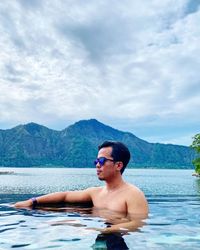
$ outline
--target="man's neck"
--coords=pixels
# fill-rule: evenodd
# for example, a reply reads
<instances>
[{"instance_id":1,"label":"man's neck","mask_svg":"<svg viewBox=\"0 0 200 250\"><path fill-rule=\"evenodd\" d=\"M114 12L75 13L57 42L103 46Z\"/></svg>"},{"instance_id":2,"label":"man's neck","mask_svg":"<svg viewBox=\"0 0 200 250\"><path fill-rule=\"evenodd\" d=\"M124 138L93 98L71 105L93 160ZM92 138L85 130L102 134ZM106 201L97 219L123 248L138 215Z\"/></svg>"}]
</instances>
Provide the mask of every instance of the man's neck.
<instances>
[{"instance_id":1,"label":"man's neck","mask_svg":"<svg viewBox=\"0 0 200 250\"><path fill-rule=\"evenodd\" d=\"M107 191L111 192L112 191L119 190L123 185L124 187L125 182L122 178L121 174L120 176L114 179L106 181L106 187Z\"/></svg>"}]
</instances>

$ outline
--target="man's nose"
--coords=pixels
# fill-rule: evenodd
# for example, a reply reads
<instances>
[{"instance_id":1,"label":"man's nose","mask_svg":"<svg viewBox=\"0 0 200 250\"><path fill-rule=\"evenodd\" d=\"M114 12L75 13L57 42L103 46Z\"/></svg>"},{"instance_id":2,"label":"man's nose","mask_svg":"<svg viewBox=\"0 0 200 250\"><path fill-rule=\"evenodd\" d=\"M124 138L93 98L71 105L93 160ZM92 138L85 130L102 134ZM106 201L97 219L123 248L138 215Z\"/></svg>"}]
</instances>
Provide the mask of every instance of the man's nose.
<instances>
[{"instance_id":1,"label":"man's nose","mask_svg":"<svg viewBox=\"0 0 200 250\"><path fill-rule=\"evenodd\" d=\"M101 166L99 162L96 164L96 168L100 168Z\"/></svg>"}]
</instances>

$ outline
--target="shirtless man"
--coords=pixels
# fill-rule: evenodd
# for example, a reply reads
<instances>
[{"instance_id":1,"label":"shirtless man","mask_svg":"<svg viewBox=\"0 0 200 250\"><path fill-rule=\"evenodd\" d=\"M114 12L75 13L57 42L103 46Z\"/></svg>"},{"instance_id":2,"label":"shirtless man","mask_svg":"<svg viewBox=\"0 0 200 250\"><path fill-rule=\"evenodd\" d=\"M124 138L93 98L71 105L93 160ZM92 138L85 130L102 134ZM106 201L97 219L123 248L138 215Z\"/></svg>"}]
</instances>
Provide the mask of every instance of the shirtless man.
<instances>
[{"instance_id":1,"label":"shirtless man","mask_svg":"<svg viewBox=\"0 0 200 250\"><path fill-rule=\"evenodd\" d=\"M96 167L98 179L105 181L106 185L103 187L93 187L78 191L74 191L58 192L45 195L39 197L16 203L15 208L26 207L30 207L44 204L66 202L71 203L92 202L94 207L100 210L105 210L105 209L117 212L122 214L126 214L127 219L116 225L112 225L111 227L101 230L102 232L106 233L123 230L133 230L137 228L141 225L141 220L146 218L148 214L148 205L143 192L133 185L125 182L122 177L122 174L130 159L130 153L127 147L122 142L106 141L101 145L99 147L98 156L94 163Z\"/></svg>"}]
</instances>

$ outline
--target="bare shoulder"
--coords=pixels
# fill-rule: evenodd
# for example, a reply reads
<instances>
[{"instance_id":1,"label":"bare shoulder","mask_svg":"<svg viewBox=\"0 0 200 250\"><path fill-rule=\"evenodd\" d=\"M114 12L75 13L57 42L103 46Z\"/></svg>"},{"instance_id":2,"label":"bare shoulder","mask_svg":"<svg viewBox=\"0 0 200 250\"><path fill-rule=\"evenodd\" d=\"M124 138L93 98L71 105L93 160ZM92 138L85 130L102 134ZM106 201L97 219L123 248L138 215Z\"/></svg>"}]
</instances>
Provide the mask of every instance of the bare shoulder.
<instances>
[{"instance_id":1,"label":"bare shoulder","mask_svg":"<svg viewBox=\"0 0 200 250\"><path fill-rule=\"evenodd\" d=\"M127 183L126 187L127 186L126 192L127 191L128 196L131 195L132 196L133 195L135 197L144 197L144 193L137 187L131 184Z\"/></svg>"},{"instance_id":2,"label":"bare shoulder","mask_svg":"<svg viewBox=\"0 0 200 250\"><path fill-rule=\"evenodd\" d=\"M92 194L90 195L96 194L96 193L101 191L103 188L104 187L91 187L86 189L88 193Z\"/></svg>"}]
</instances>

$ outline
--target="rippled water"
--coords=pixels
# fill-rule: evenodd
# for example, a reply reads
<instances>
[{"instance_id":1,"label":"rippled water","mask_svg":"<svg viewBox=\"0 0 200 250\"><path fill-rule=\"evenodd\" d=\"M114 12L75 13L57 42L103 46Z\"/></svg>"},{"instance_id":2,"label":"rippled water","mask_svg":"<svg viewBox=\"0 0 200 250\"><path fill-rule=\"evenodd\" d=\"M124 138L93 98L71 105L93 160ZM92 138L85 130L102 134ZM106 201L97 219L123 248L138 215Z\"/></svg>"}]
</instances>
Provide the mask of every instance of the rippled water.
<instances>
[{"instance_id":1,"label":"rippled water","mask_svg":"<svg viewBox=\"0 0 200 250\"><path fill-rule=\"evenodd\" d=\"M137 231L122 235L116 234L105 236L89 228L102 228L106 227L106 219L102 216L95 215L92 208L79 206L68 206L64 208L54 208L50 210L35 210L15 209L10 206L14 202L47 193L51 192L69 190L82 189L92 186L99 186L104 184L98 180L94 169L89 169L39 168L16 168L8 169L5 170L13 170L14 174L0 174L0 250L17 248L18 249L100 249L186 249L200 249L200 180L192 176L192 170L138 170L127 169L124 174L124 178L129 182L138 186L143 190L147 197L150 208L150 213L149 218L145 221L145 225Z\"/></svg>"}]
</instances>

